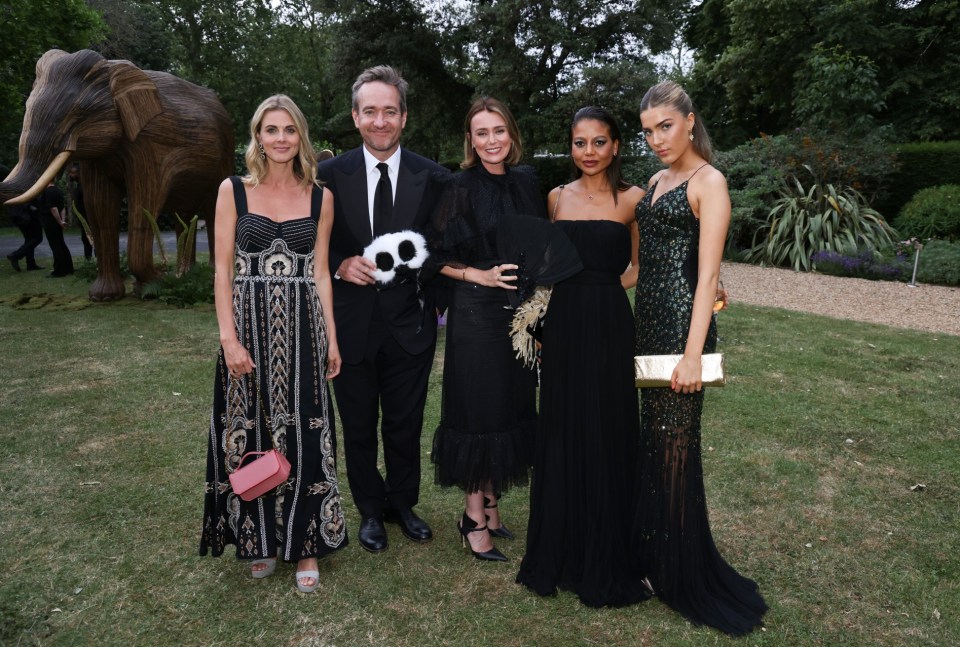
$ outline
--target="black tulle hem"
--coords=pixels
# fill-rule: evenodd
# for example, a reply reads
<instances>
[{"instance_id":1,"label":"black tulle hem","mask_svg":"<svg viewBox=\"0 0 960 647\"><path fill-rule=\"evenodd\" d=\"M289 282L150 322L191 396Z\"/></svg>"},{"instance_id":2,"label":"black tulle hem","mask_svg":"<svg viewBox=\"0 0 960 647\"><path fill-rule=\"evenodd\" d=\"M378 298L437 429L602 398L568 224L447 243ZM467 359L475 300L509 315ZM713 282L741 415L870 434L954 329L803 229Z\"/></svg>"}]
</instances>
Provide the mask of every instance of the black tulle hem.
<instances>
[{"instance_id":1,"label":"black tulle hem","mask_svg":"<svg viewBox=\"0 0 960 647\"><path fill-rule=\"evenodd\" d=\"M486 491L505 492L514 487L525 487L529 484L532 460L534 435L537 423L535 419L516 423L511 429L492 433L468 433L440 423L435 433L431 458L435 466L435 483L443 487L458 487L466 492Z\"/></svg>"}]
</instances>

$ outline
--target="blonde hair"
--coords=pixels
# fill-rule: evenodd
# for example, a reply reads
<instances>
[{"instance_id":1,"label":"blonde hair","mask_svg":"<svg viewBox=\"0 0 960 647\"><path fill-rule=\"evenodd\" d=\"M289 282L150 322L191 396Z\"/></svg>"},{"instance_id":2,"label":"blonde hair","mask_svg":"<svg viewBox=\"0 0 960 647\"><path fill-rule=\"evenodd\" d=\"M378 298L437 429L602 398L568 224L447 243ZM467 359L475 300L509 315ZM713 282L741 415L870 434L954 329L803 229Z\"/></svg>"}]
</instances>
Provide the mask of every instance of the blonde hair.
<instances>
[{"instance_id":1,"label":"blonde hair","mask_svg":"<svg viewBox=\"0 0 960 647\"><path fill-rule=\"evenodd\" d=\"M459 166L465 169L478 165L479 159L471 143L471 120L479 113L485 111L497 114L503 118L509 135L512 141L510 153L504 161L506 165L516 165L522 160L523 154L521 137L518 126L512 114L505 104L491 97L483 96L474 101L467 113L464 126L464 159Z\"/></svg>"},{"instance_id":2,"label":"blonde hair","mask_svg":"<svg viewBox=\"0 0 960 647\"><path fill-rule=\"evenodd\" d=\"M686 116L692 113L694 117L694 124L692 132L694 138L691 144L698 155L706 161L711 163L713 154L711 140L703 122L695 108L691 99L681 86L672 81L664 81L652 87L647 91L641 101L640 108L641 113L648 109L660 106L669 106Z\"/></svg>"},{"instance_id":3,"label":"blonde hair","mask_svg":"<svg viewBox=\"0 0 960 647\"><path fill-rule=\"evenodd\" d=\"M243 177L243 182L255 187L265 178L268 168L267 159L261 159L257 136L261 128L264 117L270 111L283 110L290 116L300 137L298 155L293 161L293 172L302 187L317 184L317 160L310 139L306 120L302 112L294 102L286 95L278 94L267 98L258 106L250 123L250 140L245 151L245 163L249 174Z\"/></svg>"}]
</instances>

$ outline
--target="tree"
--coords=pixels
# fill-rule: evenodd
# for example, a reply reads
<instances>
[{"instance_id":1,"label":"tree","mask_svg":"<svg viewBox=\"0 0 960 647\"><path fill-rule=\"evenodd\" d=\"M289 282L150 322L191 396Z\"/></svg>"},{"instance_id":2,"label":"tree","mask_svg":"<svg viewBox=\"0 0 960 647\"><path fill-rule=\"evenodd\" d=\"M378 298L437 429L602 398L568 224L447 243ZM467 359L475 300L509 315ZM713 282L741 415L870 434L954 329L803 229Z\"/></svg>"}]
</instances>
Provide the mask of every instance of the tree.
<instances>
[{"instance_id":1,"label":"tree","mask_svg":"<svg viewBox=\"0 0 960 647\"><path fill-rule=\"evenodd\" d=\"M107 28L106 38L91 48L100 53L106 58L128 60L142 69L161 71L169 71L172 64L173 39L165 15L156 2L151 2L124 0L86 0L88 5L99 13Z\"/></svg>"},{"instance_id":2,"label":"tree","mask_svg":"<svg viewBox=\"0 0 960 647\"><path fill-rule=\"evenodd\" d=\"M12 167L18 158L18 144L26 99L29 95L34 80L36 61L51 47L71 51L84 48L100 40L105 32L105 26L97 13L86 6L83 0L50 0L42 2L27 0L8 0L0 6L0 22L4 27L5 38L0 39L0 163Z\"/></svg>"},{"instance_id":3,"label":"tree","mask_svg":"<svg viewBox=\"0 0 960 647\"><path fill-rule=\"evenodd\" d=\"M874 117L878 124L891 124L911 138L960 138L960 128L953 116L960 107L960 92L955 81L960 72L960 31L950 26L960 23L960 3L931 0L905 1L877 0L706 0L693 8L684 34L696 51L691 91L708 114L716 114L723 127L720 137L722 144L732 145L761 132L775 135L796 125L796 117L810 115L810 101L818 95L812 86L823 71L859 83L862 76L876 75L879 100L852 101L852 87L820 97L824 114L831 111L846 118L846 123L857 121L865 114ZM872 94L871 83L865 78L858 91ZM837 105L827 106L826 101L838 101Z\"/></svg>"},{"instance_id":4,"label":"tree","mask_svg":"<svg viewBox=\"0 0 960 647\"><path fill-rule=\"evenodd\" d=\"M567 126L572 113L556 114L559 100L591 86L607 90L617 85L616 72L626 73L624 86L636 86L638 78L649 79L649 54L667 51L672 44L685 2L676 0L654 3L638 1L608 2L577 0L477 0L459 31L460 47L469 52L476 52L472 64L465 69L465 76L479 91L497 96L512 107L532 148L553 148L567 140ZM595 98L579 92L578 102L599 103L618 94L613 90ZM619 95L620 105L610 107L621 113L625 102L632 101L634 112L642 95L641 91L634 96Z\"/></svg>"}]
</instances>

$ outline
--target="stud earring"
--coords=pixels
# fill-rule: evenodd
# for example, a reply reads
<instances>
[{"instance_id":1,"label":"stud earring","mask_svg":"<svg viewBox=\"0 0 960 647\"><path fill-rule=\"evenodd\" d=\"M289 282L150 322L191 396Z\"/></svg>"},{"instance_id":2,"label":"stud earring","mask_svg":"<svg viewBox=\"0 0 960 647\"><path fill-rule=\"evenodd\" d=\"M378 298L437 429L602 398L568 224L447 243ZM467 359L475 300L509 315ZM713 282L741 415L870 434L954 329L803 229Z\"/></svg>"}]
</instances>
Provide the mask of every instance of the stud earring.
<instances>
[{"instance_id":1,"label":"stud earring","mask_svg":"<svg viewBox=\"0 0 960 647\"><path fill-rule=\"evenodd\" d=\"M264 160L266 158L264 148L262 142L258 142L259 154L259 156L260 160Z\"/></svg>"},{"instance_id":2,"label":"stud earring","mask_svg":"<svg viewBox=\"0 0 960 647\"><path fill-rule=\"evenodd\" d=\"M690 141L694 141L695 138L693 133L692 130L688 132L689 138Z\"/></svg>"}]
</instances>

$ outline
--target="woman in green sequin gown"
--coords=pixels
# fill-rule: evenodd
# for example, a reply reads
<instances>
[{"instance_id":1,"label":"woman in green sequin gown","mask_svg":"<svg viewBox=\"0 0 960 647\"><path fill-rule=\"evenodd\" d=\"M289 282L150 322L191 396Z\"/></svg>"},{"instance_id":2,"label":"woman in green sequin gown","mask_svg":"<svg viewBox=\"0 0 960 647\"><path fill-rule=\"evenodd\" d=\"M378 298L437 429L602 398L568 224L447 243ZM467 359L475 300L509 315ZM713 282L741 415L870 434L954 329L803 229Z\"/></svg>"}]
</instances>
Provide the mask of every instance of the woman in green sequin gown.
<instances>
[{"instance_id":1,"label":"woman in green sequin gown","mask_svg":"<svg viewBox=\"0 0 960 647\"><path fill-rule=\"evenodd\" d=\"M701 415L703 400L700 363L702 353L714 352L718 333L713 312L723 247L730 216L730 204L724 176L709 164L711 153L708 136L685 92L673 82L663 82L646 93L641 104L641 121L647 143L668 167L655 175L637 210L639 237L639 275L635 302L637 355L682 354L683 358L672 376L672 387L641 389L641 429L640 490L633 532L639 551L639 567L660 599L696 624L709 625L731 635L744 635L761 623L767 607L754 582L738 574L721 556L712 539L705 500L701 456Z\"/></svg>"}]
</instances>

